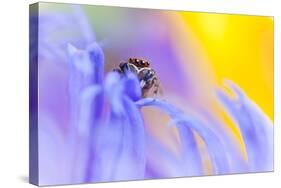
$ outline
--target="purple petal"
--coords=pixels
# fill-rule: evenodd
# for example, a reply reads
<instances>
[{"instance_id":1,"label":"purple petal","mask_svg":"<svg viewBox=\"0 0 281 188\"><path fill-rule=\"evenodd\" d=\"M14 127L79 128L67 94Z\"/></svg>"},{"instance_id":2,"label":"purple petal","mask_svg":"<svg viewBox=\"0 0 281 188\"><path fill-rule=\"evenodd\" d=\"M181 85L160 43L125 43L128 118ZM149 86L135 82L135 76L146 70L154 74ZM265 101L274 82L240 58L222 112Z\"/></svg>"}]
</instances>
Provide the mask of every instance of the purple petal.
<instances>
[{"instance_id":1,"label":"purple petal","mask_svg":"<svg viewBox=\"0 0 281 188\"><path fill-rule=\"evenodd\" d=\"M114 180L115 171L114 169L118 161L120 150L122 151L123 133L123 127L125 123L123 118L114 113L110 113L109 120L108 122L102 125L100 124L95 131L95 135L92 138L91 142L93 146L93 152L91 153L92 161L89 165L88 168L92 170L92 173L87 174L88 176L88 182L94 181L95 182L110 181Z\"/></svg>"},{"instance_id":2,"label":"purple petal","mask_svg":"<svg viewBox=\"0 0 281 188\"><path fill-rule=\"evenodd\" d=\"M217 135L202 122L198 119L196 119L190 116L187 116L167 102L156 99L147 98L137 101L136 104L141 107L144 106L149 106L156 107L165 112L172 118L172 122L178 126L176 127L183 126L188 127L199 134L202 138L207 146L208 151L211 158L214 171L214 175L215 174L229 173L229 163L226 155L224 149L222 142ZM192 173L198 173L198 168L201 162L199 158L195 158L198 152L194 146L191 152L194 156L189 159L189 161L195 160L195 165ZM186 135L182 134L181 136L182 142L189 143L193 143L192 137L186 138L187 134ZM193 169L193 165L188 168ZM181 130L184 131L186 130Z\"/></svg>"},{"instance_id":3,"label":"purple petal","mask_svg":"<svg viewBox=\"0 0 281 188\"><path fill-rule=\"evenodd\" d=\"M102 50L98 44L96 43L92 43L88 48L88 52L90 60L93 66L93 70L94 74L93 81L94 84L101 84L103 82L104 68L104 55Z\"/></svg>"},{"instance_id":4,"label":"purple petal","mask_svg":"<svg viewBox=\"0 0 281 188\"><path fill-rule=\"evenodd\" d=\"M103 94L102 89L101 87L97 85L92 85L94 86L90 86L83 91L81 95L80 104L81 104L79 113L79 117L78 130L80 135L88 137L88 133L91 131L91 127L93 122L97 122L97 119L101 117L94 115L97 114L93 111L102 110L98 107L97 107L95 103L99 100L101 95Z\"/></svg>"},{"instance_id":5,"label":"purple petal","mask_svg":"<svg viewBox=\"0 0 281 188\"><path fill-rule=\"evenodd\" d=\"M124 79L124 92L134 101L139 100L141 97L141 90L139 81L136 75L132 73L128 73Z\"/></svg>"},{"instance_id":6,"label":"purple petal","mask_svg":"<svg viewBox=\"0 0 281 188\"><path fill-rule=\"evenodd\" d=\"M182 161L175 156L169 149L165 148L165 146L157 141L157 140L150 135L146 133L146 152L147 150L146 156L147 154L146 161L146 172L145 177L148 178L165 178L178 177L185 176L186 174L185 166L183 165Z\"/></svg>"},{"instance_id":7,"label":"purple petal","mask_svg":"<svg viewBox=\"0 0 281 188\"><path fill-rule=\"evenodd\" d=\"M96 129L96 133L92 140L94 150L93 154L95 154L93 162L90 167L93 169L93 177L88 181L106 181L138 179L144 178L145 165L144 132L143 124L139 110L131 100L127 98L123 98L123 114L111 112L109 117L109 121L105 124L101 125Z\"/></svg>"},{"instance_id":8,"label":"purple petal","mask_svg":"<svg viewBox=\"0 0 281 188\"><path fill-rule=\"evenodd\" d=\"M87 50L80 50L70 44L68 46L70 74L69 75L69 87L71 118L70 131L69 131L71 142L77 147L86 147L86 158L82 161L85 161L85 165L79 165L84 167L84 171L85 177L83 181L88 182L90 181L93 175L92 165L93 161L92 155L95 155L91 138L95 136L97 128L101 118L103 105L103 93L101 84L103 79L103 53L99 46L94 42ZM75 164L75 159L79 159L79 157L83 156L83 153L75 153L73 159L74 166ZM80 142L84 143L83 146L79 146Z\"/></svg>"},{"instance_id":9,"label":"purple petal","mask_svg":"<svg viewBox=\"0 0 281 188\"><path fill-rule=\"evenodd\" d=\"M95 35L87 19L80 6L72 6L73 9L71 9L62 13L55 12L41 11L39 17L40 20L39 25L39 36L40 34L39 43L39 54L40 58L49 60L47 62L63 63L67 63L67 57L66 48L68 43L71 43L81 48L85 48L89 44L95 41Z\"/></svg>"},{"instance_id":10,"label":"purple petal","mask_svg":"<svg viewBox=\"0 0 281 188\"><path fill-rule=\"evenodd\" d=\"M76 27L78 27L83 36L85 41L88 41L88 43L95 41L95 35L91 26L86 16L81 7L82 6L76 5L72 5L73 18L76 25Z\"/></svg>"},{"instance_id":11,"label":"purple petal","mask_svg":"<svg viewBox=\"0 0 281 188\"><path fill-rule=\"evenodd\" d=\"M114 167L114 174L113 176L114 180L119 180L140 179L144 178L145 168L145 161L144 132L143 121L139 110L133 102L128 97L124 97L124 101L125 117L126 123L123 124L123 128L122 141L119 153L117 154L118 158L117 162Z\"/></svg>"},{"instance_id":12,"label":"purple petal","mask_svg":"<svg viewBox=\"0 0 281 188\"><path fill-rule=\"evenodd\" d=\"M228 112L232 119L239 127L246 147L248 158L249 167L251 172L264 171L273 171L273 125L271 121L252 100L247 97L240 88L233 83L227 80L226 84L236 95L238 99L232 99L225 93L220 90L217 91L217 95L220 101L224 106Z\"/></svg>"},{"instance_id":13,"label":"purple petal","mask_svg":"<svg viewBox=\"0 0 281 188\"><path fill-rule=\"evenodd\" d=\"M110 105L111 103L112 112L116 114L124 114L124 110L122 98L123 96L123 86L121 82L121 79L119 74L115 72L111 72L107 75L104 86L105 88L105 92L109 101Z\"/></svg>"},{"instance_id":14,"label":"purple petal","mask_svg":"<svg viewBox=\"0 0 281 188\"><path fill-rule=\"evenodd\" d=\"M223 140L225 155L226 153L230 166L230 173L245 173L249 171L248 166L246 160L245 160L241 151L237 144L238 144L236 139L235 139L229 135L230 133L224 129L221 128L225 125L223 125L219 122L213 117L209 114L208 113L204 113L204 114L207 119L208 125L216 125L216 129L215 130L217 135L220 135L221 140Z\"/></svg>"},{"instance_id":15,"label":"purple petal","mask_svg":"<svg viewBox=\"0 0 281 188\"><path fill-rule=\"evenodd\" d=\"M85 176L85 182L96 181L94 182L121 180L138 179L144 178L145 166L144 129L140 111L131 99L125 92L125 78L121 78L119 74L114 72L112 72L107 75L105 82L104 87L90 86L84 93L82 99L86 100L81 104L85 104L82 116L82 120L91 126L90 133L89 153L87 163L87 168ZM102 111L105 107L106 104L108 104L109 115L104 117L101 119L93 115L97 111ZM108 103L106 103L94 97L101 87L104 91L104 97ZM96 106L97 102L101 105Z\"/></svg>"},{"instance_id":16,"label":"purple petal","mask_svg":"<svg viewBox=\"0 0 281 188\"><path fill-rule=\"evenodd\" d=\"M103 77L102 72L103 74L103 53L99 46L95 42L86 50L81 50L77 48L70 44L68 45L69 63L69 93L70 99L71 121L72 127L77 127L79 117L78 117L80 106L80 96L82 91L87 87L92 84L98 84L102 82ZM92 54L93 58L90 58L89 54ZM100 105L97 101L96 105Z\"/></svg>"},{"instance_id":17,"label":"purple petal","mask_svg":"<svg viewBox=\"0 0 281 188\"><path fill-rule=\"evenodd\" d=\"M193 132L191 128L183 122L184 123L179 123L177 127L178 131L179 132L182 144L183 158L183 163L185 167L186 171L186 175L192 176L196 176L203 175L203 169L202 165L201 158L196 140Z\"/></svg>"}]
</instances>

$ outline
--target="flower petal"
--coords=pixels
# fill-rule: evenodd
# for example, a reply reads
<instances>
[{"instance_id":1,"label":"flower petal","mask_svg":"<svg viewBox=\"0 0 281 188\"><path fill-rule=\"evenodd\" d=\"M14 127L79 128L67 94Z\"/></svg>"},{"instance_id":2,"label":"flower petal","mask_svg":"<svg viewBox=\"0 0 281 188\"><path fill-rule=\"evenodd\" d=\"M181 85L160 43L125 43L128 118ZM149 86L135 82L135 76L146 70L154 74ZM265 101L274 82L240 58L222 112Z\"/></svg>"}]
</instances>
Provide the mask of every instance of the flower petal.
<instances>
[{"instance_id":1,"label":"flower petal","mask_svg":"<svg viewBox=\"0 0 281 188\"><path fill-rule=\"evenodd\" d=\"M239 126L246 148L248 156L248 162L250 167L250 171L254 172L261 171L269 171L273 170L273 125L271 121L252 100L247 97L240 88L230 81L226 81L226 85L236 94L237 98L236 100L232 99L226 94L220 90L217 90L217 95L220 101L224 106L228 112L235 123Z\"/></svg>"},{"instance_id":2,"label":"flower petal","mask_svg":"<svg viewBox=\"0 0 281 188\"><path fill-rule=\"evenodd\" d=\"M140 179L144 178L145 168L145 140L143 122L139 109L136 106L131 99L125 96L123 102L124 102L124 106L126 117L122 117L126 119L126 121L123 125L122 141L120 150L118 154L118 160L115 164L114 169L114 180L119 180Z\"/></svg>"},{"instance_id":3,"label":"flower petal","mask_svg":"<svg viewBox=\"0 0 281 188\"><path fill-rule=\"evenodd\" d=\"M176 156L168 149L162 144L158 142L155 138L148 134L146 134L146 165L146 172L145 177L148 178L164 178L179 177L184 176L186 175L185 170L186 172L185 167L180 159Z\"/></svg>"},{"instance_id":4,"label":"flower petal","mask_svg":"<svg viewBox=\"0 0 281 188\"><path fill-rule=\"evenodd\" d=\"M196 176L203 175L203 169L202 165L201 158L196 140L193 132L191 128L184 122L183 123L179 123L177 127L178 131L179 132L182 144L183 158L183 163L185 167L186 171L186 175L192 176Z\"/></svg>"},{"instance_id":5,"label":"flower petal","mask_svg":"<svg viewBox=\"0 0 281 188\"><path fill-rule=\"evenodd\" d=\"M91 124L91 136L89 157L88 164L88 168L85 181L88 182L94 181L98 182L103 181L126 180L133 179L144 179L145 167L144 128L142 119L139 110L129 96L125 94L124 85L125 83L118 73L112 72L107 75L103 89L109 105L109 116L104 119L108 121L101 122L93 118ZM86 92L84 99L89 98L86 96L95 96L90 94L94 94L96 90L89 88L91 92ZM90 101L85 101L85 104L90 103L86 108L96 104ZM98 98L91 98L96 102L98 102ZM96 109L92 109L90 112L92 115ZM101 103L100 108L105 105L105 103ZM85 115L85 119L87 120L89 116ZM97 107L96 110L100 110Z\"/></svg>"},{"instance_id":6,"label":"flower petal","mask_svg":"<svg viewBox=\"0 0 281 188\"><path fill-rule=\"evenodd\" d=\"M98 44L96 43L92 43L88 48L87 50L89 55L90 60L93 66L94 77L93 78L93 83L97 84L101 84L103 82L104 68L104 55L102 50Z\"/></svg>"},{"instance_id":7,"label":"flower petal","mask_svg":"<svg viewBox=\"0 0 281 188\"><path fill-rule=\"evenodd\" d=\"M75 26L79 29L82 34L82 35L86 41L91 42L95 41L95 33L94 33L92 28L88 21L87 17L86 16L81 7L82 6L76 5L72 5L71 8L72 6L73 17L75 24L79 24Z\"/></svg>"},{"instance_id":8,"label":"flower petal","mask_svg":"<svg viewBox=\"0 0 281 188\"><path fill-rule=\"evenodd\" d=\"M124 105L123 114L111 112L109 118L109 122L105 124L99 126L96 132L95 136L92 140L94 151L95 156L92 164L93 171L92 181L108 181L140 179L144 179L145 165L144 130L143 123L141 118L140 113L134 103L128 98L123 98Z\"/></svg>"},{"instance_id":9,"label":"flower petal","mask_svg":"<svg viewBox=\"0 0 281 188\"><path fill-rule=\"evenodd\" d=\"M96 43L94 43L86 50L81 50L70 44L68 44L69 64L69 89L70 107L71 127L77 127L79 117L78 117L80 106L80 98L81 92L91 84L98 84L102 82L103 77L100 72L103 72L103 53ZM89 53L96 57L91 59ZM96 105L100 105L98 101ZM72 128L74 130L76 129ZM102 100L97 100L100 101Z\"/></svg>"},{"instance_id":10,"label":"flower petal","mask_svg":"<svg viewBox=\"0 0 281 188\"><path fill-rule=\"evenodd\" d=\"M40 58L48 60L48 63L67 63L67 53L66 48L68 43L71 43L81 48L85 48L89 44L95 41L95 35L85 15L81 9L81 7L76 5L77 6L70 6L73 8L68 11L60 12L56 12L40 11L39 17L40 21L38 25L39 25L39 45L38 43L39 50L39 54Z\"/></svg>"},{"instance_id":11,"label":"flower petal","mask_svg":"<svg viewBox=\"0 0 281 188\"><path fill-rule=\"evenodd\" d=\"M139 81L136 75L132 73L128 72L124 78L124 93L130 97L133 101L139 100L141 97L141 89Z\"/></svg>"},{"instance_id":12,"label":"flower petal","mask_svg":"<svg viewBox=\"0 0 281 188\"><path fill-rule=\"evenodd\" d=\"M165 112L169 115L172 119L173 124L179 125L176 127L182 126L186 126L195 131L201 136L207 146L208 151L211 158L214 171L214 175L215 174L229 173L229 163L226 155L224 151L223 143L215 133L210 129L201 121L190 116L185 115L184 113L180 111L170 104L164 101L157 99L146 98L138 101L136 103L139 107L145 106L149 106L156 107ZM183 135L182 140L189 139ZM194 157L196 155L197 151L193 150ZM188 142L193 142L192 140L188 140ZM199 159L197 159L197 163L199 163ZM194 171L193 173L199 173ZM193 157L190 159L195 159Z\"/></svg>"},{"instance_id":13,"label":"flower petal","mask_svg":"<svg viewBox=\"0 0 281 188\"><path fill-rule=\"evenodd\" d=\"M94 122L96 122L99 117L97 115L94 111L100 110L100 105L98 108L95 103L99 100L102 93L102 89L101 87L97 85L92 85L94 86L90 86L83 91L81 95L81 103L80 101L81 107L80 105L79 119L78 130L80 134L87 137L88 134L91 130L91 126L96 126L91 124Z\"/></svg>"},{"instance_id":14,"label":"flower petal","mask_svg":"<svg viewBox=\"0 0 281 188\"><path fill-rule=\"evenodd\" d=\"M122 98L123 96L123 86L121 82L121 78L119 74L115 72L111 72L109 73L108 73L106 78L104 87L107 97L108 98L111 105L112 111L113 113L118 114L124 114L124 110Z\"/></svg>"}]
</instances>

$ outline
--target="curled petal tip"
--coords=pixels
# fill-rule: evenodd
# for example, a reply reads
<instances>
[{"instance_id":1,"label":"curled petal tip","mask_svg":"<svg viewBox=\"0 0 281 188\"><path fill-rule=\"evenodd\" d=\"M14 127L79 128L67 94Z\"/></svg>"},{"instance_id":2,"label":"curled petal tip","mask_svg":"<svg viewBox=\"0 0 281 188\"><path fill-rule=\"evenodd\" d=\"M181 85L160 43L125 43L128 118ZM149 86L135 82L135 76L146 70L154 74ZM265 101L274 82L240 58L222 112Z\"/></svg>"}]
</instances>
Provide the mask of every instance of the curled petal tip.
<instances>
[{"instance_id":1,"label":"curled petal tip","mask_svg":"<svg viewBox=\"0 0 281 188\"><path fill-rule=\"evenodd\" d=\"M241 88L231 81L229 80L224 80L223 82L226 87L230 89L231 89L231 91L235 93L235 94L239 99L243 99L245 96L245 94L243 93Z\"/></svg>"},{"instance_id":2,"label":"curled petal tip","mask_svg":"<svg viewBox=\"0 0 281 188\"><path fill-rule=\"evenodd\" d=\"M273 161L272 152L273 140L273 136L272 122L264 112L259 108L257 104L248 97L237 85L230 81L224 82L232 92L235 93L238 98L235 100L231 99L227 94L220 90L217 91L217 95L220 102L222 103L229 115L239 128L245 144L248 157L248 160L250 171L254 171L254 172L267 170L272 168Z\"/></svg>"}]
</instances>

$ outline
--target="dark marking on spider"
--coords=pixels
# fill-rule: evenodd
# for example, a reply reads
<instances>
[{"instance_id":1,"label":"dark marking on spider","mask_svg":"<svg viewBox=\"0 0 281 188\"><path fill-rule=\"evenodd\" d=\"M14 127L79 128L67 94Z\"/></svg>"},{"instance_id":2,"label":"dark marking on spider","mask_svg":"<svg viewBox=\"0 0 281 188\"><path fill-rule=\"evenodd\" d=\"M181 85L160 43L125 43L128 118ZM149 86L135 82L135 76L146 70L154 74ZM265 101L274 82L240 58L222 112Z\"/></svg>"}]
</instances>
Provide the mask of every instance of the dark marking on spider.
<instances>
[{"instance_id":1,"label":"dark marking on spider","mask_svg":"<svg viewBox=\"0 0 281 188\"><path fill-rule=\"evenodd\" d=\"M140 86L142 90L142 97L148 97L152 95L157 95L161 92L160 83L155 71L155 70L150 67L150 63L146 60L138 58L129 58L126 62L122 62L119 64L119 68L113 70L121 74L125 74L128 71L133 73L136 74L140 82Z\"/></svg>"}]
</instances>

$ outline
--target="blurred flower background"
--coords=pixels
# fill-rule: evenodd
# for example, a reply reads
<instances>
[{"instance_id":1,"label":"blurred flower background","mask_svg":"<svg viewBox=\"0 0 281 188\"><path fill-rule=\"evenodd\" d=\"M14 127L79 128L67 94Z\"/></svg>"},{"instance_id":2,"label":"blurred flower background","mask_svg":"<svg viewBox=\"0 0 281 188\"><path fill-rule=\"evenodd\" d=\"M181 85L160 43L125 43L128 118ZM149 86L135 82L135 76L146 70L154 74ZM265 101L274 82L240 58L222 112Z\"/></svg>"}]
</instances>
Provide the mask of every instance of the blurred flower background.
<instances>
[{"instance_id":1,"label":"blurred flower background","mask_svg":"<svg viewBox=\"0 0 281 188\"><path fill-rule=\"evenodd\" d=\"M271 17L250 16L142 9L98 6L73 6L65 4L40 3L39 10L38 72L39 102L39 181L41 185L95 182L204 175L273 171L273 21ZM138 81L133 73L123 77L111 72L122 60L126 60L130 57L139 57L149 60L161 83L163 97L141 99ZM36 24L36 15L31 15L31 24Z\"/></svg>"}]
</instances>

